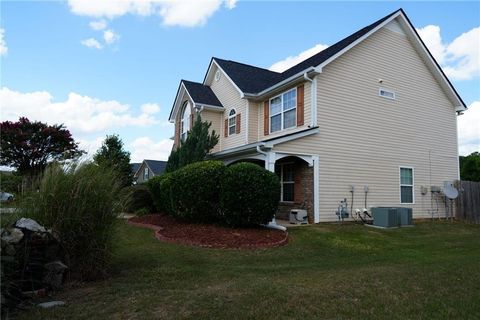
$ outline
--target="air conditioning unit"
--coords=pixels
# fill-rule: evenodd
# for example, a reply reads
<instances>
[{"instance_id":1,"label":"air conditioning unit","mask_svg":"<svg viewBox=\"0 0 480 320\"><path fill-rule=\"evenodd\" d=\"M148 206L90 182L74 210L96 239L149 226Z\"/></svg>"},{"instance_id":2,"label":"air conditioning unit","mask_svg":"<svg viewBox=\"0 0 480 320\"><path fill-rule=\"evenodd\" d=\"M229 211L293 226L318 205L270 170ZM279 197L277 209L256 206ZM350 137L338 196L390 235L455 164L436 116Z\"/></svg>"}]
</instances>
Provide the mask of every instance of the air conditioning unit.
<instances>
[{"instance_id":1,"label":"air conditioning unit","mask_svg":"<svg viewBox=\"0 0 480 320\"><path fill-rule=\"evenodd\" d=\"M302 209L292 209L290 212L289 218L289 222L292 224L308 224L308 218L307 211Z\"/></svg>"}]
</instances>

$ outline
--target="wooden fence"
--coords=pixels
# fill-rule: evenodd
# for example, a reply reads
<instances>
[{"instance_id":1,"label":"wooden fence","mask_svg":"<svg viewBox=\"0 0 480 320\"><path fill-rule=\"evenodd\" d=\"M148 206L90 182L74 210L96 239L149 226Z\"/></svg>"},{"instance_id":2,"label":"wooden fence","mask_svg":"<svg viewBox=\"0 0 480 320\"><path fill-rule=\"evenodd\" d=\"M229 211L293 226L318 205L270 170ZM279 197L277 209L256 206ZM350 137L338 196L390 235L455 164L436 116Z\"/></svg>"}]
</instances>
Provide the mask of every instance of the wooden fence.
<instances>
[{"instance_id":1,"label":"wooden fence","mask_svg":"<svg viewBox=\"0 0 480 320\"><path fill-rule=\"evenodd\" d=\"M462 181L457 181L456 186L459 191L459 196L456 202L456 218L460 220L465 220L473 223L480 224L480 182Z\"/></svg>"}]
</instances>

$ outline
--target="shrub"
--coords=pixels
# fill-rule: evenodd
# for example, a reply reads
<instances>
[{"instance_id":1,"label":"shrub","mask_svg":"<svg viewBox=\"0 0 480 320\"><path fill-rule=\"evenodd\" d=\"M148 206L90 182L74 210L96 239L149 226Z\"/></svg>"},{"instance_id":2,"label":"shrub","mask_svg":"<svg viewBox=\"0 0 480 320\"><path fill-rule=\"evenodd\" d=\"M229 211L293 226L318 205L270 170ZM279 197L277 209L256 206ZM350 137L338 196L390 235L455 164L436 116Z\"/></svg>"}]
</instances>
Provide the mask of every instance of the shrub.
<instances>
[{"instance_id":1,"label":"shrub","mask_svg":"<svg viewBox=\"0 0 480 320\"><path fill-rule=\"evenodd\" d=\"M220 184L219 182L225 170L223 163L219 161L200 161L186 166L172 173L171 177L165 181L169 186L170 190L171 204L169 209L171 214L179 218L194 222L205 222L210 223L219 221L220 213L219 202Z\"/></svg>"},{"instance_id":2,"label":"shrub","mask_svg":"<svg viewBox=\"0 0 480 320\"><path fill-rule=\"evenodd\" d=\"M280 192L280 183L278 178L275 174L264 169L252 163L239 163L228 167L227 167L221 180L221 194L220 199L225 223L230 226L235 227L249 226L259 224L266 224L273 218L278 208Z\"/></svg>"},{"instance_id":3,"label":"shrub","mask_svg":"<svg viewBox=\"0 0 480 320\"><path fill-rule=\"evenodd\" d=\"M65 261L73 275L77 276L82 279L93 279L104 275L108 267L111 250L111 239L117 215L114 205L119 192L117 176L110 170L91 164L73 165L66 169L58 165L53 165L46 169L39 185L38 190L25 197L20 204L20 213L37 221L48 228L52 228L63 248L65 255Z\"/></svg>"},{"instance_id":4,"label":"shrub","mask_svg":"<svg viewBox=\"0 0 480 320\"><path fill-rule=\"evenodd\" d=\"M171 173L165 173L160 176L154 177L148 180L147 185L150 191L154 204L156 208L159 212L167 213L167 214L171 212L171 194L170 196L171 188L171 182L172 180Z\"/></svg>"},{"instance_id":5,"label":"shrub","mask_svg":"<svg viewBox=\"0 0 480 320\"><path fill-rule=\"evenodd\" d=\"M155 207L153 199L149 189L147 185L143 184L127 187L122 190L122 201L123 211L133 213L141 209L145 209L150 213L155 211Z\"/></svg>"}]
</instances>

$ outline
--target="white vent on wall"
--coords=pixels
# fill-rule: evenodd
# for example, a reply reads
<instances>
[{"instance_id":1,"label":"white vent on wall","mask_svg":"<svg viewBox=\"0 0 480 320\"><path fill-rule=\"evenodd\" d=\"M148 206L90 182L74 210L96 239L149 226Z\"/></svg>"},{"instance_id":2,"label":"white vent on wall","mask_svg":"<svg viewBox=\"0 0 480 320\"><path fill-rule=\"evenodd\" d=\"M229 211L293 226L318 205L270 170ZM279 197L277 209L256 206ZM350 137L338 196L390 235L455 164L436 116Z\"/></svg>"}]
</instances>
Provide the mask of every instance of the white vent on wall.
<instances>
[{"instance_id":1,"label":"white vent on wall","mask_svg":"<svg viewBox=\"0 0 480 320\"><path fill-rule=\"evenodd\" d=\"M392 91L384 88L379 88L379 96L390 99L395 99L395 92Z\"/></svg>"}]
</instances>

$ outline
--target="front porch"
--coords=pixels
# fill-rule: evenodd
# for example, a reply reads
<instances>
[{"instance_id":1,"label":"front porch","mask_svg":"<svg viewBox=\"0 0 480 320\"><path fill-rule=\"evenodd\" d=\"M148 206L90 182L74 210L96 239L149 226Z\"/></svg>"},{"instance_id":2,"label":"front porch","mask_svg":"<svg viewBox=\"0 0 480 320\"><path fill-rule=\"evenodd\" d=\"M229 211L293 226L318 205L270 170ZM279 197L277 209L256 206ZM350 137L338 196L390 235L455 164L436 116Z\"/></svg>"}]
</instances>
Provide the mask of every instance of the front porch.
<instances>
[{"instance_id":1,"label":"front porch","mask_svg":"<svg viewBox=\"0 0 480 320\"><path fill-rule=\"evenodd\" d=\"M319 169L318 156L314 155L284 152L284 151L263 150L259 146L250 152L241 154L224 155L215 158L221 160L227 165L239 162L251 162L259 165L272 172L274 172L280 177L281 189L279 208L275 217L287 222L289 219L289 214L291 209L303 209L307 211L309 223L319 223L319 201L318 197L319 179Z\"/></svg>"}]
</instances>

